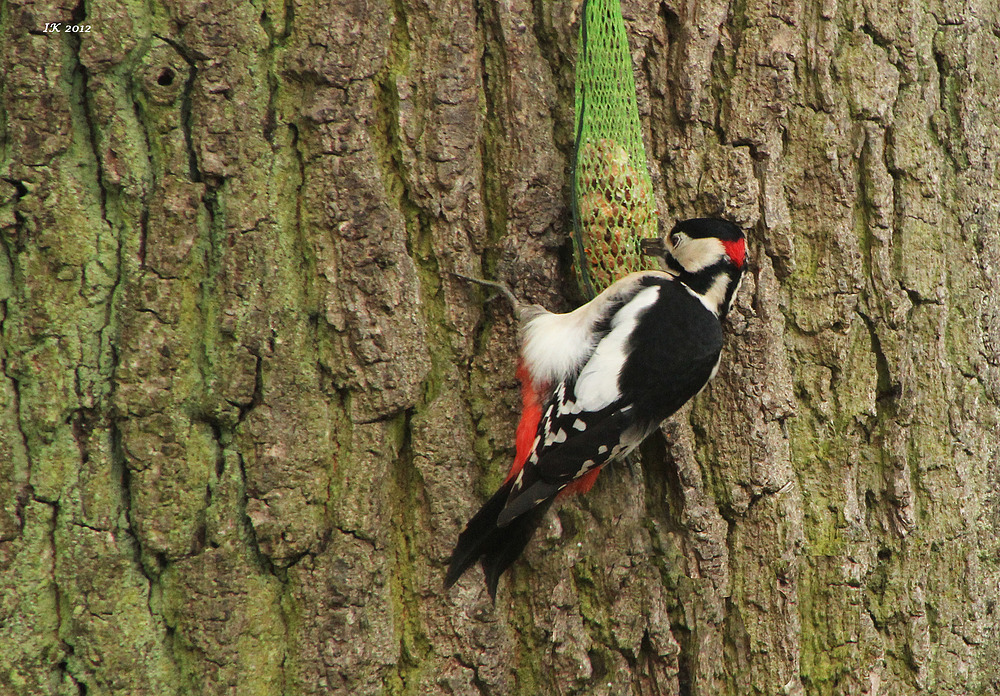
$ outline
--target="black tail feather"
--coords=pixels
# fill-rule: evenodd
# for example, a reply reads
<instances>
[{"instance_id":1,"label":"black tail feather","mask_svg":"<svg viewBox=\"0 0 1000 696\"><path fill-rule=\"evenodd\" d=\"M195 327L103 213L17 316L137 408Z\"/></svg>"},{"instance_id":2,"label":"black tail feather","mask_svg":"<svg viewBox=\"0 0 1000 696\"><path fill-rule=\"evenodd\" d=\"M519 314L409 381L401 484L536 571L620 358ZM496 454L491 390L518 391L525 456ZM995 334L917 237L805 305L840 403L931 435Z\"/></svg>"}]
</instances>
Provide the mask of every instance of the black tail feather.
<instances>
[{"instance_id":1,"label":"black tail feather","mask_svg":"<svg viewBox=\"0 0 1000 696\"><path fill-rule=\"evenodd\" d=\"M497 525L502 528L506 528L518 519L541 505L547 509L548 505L543 504L546 500L551 501L565 485L547 483L542 480L538 480L516 494L513 498L508 500L506 507L501 510L497 519ZM536 501L544 501L540 503Z\"/></svg>"},{"instance_id":2,"label":"black tail feather","mask_svg":"<svg viewBox=\"0 0 1000 696\"><path fill-rule=\"evenodd\" d=\"M545 502L521 515L502 528L498 527L497 520L506 505L513 484L511 480L504 484L482 507L469 522L459 538L449 562L449 567L445 580L445 589L451 587L476 561L481 559L488 591L494 602L500 575L520 556L551 504L551 500Z\"/></svg>"},{"instance_id":3,"label":"black tail feather","mask_svg":"<svg viewBox=\"0 0 1000 696\"><path fill-rule=\"evenodd\" d=\"M506 502L513 485L513 481L509 481L502 486L480 509L467 524L465 529L460 535L449 562L449 568L445 581L446 589L452 586L485 552L485 548L497 532L496 521Z\"/></svg>"},{"instance_id":4,"label":"black tail feather","mask_svg":"<svg viewBox=\"0 0 1000 696\"><path fill-rule=\"evenodd\" d=\"M491 598L494 602L500 576L521 554L533 535L555 498L542 503L514 520L504 527L494 530L494 543L484 552L481 562L484 571L487 588Z\"/></svg>"}]
</instances>

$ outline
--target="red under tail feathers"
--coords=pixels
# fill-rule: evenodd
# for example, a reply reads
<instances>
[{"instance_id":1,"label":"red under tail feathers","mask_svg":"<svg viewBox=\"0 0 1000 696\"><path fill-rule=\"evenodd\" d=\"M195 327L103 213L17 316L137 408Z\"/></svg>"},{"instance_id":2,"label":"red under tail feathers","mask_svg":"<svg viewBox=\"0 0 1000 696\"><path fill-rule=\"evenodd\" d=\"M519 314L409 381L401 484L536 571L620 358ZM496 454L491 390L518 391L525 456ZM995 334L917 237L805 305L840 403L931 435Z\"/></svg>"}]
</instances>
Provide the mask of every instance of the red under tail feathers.
<instances>
[{"instance_id":1,"label":"red under tail feathers","mask_svg":"<svg viewBox=\"0 0 1000 696\"><path fill-rule=\"evenodd\" d=\"M547 392L547 385L536 385L532 380L529 372L523 362L519 362L516 375L521 384L522 404L522 412L520 421L516 431L516 455L509 473L504 482L506 484L518 475L529 457L534 443L542 413L541 395ZM574 493L585 494L592 488L601 470L600 467L587 473L561 491L563 495Z\"/></svg>"},{"instance_id":2,"label":"red under tail feathers","mask_svg":"<svg viewBox=\"0 0 1000 696\"><path fill-rule=\"evenodd\" d=\"M538 425L542 414L542 404L540 398L540 393L545 391L541 384L537 386L533 383L529 371L520 360L515 374L521 383L522 405L522 412L520 421L516 431L516 453L515 458L505 483L513 479L521 471L531 452L537 432Z\"/></svg>"},{"instance_id":3,"label":"red under tail feathers","mask_svg":"<svg viewBox=\"0 0 1000 696\"><path fill-rule=\"evenodd\" d=\"M595 483L597 478L601 471L602 467L598 467L588 472L568 485L566 488L561 491L560 495L567 495L575 493L586 494L592 488Z\"/></svg>"}]
</instances>

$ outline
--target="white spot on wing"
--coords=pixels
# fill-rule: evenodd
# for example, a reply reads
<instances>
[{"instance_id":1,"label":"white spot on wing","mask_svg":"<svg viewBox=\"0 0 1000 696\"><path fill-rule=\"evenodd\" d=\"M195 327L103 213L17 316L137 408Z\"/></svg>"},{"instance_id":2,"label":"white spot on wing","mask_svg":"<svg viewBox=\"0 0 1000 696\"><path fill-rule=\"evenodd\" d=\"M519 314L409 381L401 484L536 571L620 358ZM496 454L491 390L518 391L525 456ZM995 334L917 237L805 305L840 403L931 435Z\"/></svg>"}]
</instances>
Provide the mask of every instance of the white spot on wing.
<instances>
[{"instance_id":1,"label":"white spot on wing","mask_svg":"<svg viewBox=\"0 0 1000 696\"><path fill-rule=\"evenodd\" d=\"M577 430L582 431L586 430L586 424L583 420L578 418L573 424L573 428Z\"/></svg>"}]
</instances>

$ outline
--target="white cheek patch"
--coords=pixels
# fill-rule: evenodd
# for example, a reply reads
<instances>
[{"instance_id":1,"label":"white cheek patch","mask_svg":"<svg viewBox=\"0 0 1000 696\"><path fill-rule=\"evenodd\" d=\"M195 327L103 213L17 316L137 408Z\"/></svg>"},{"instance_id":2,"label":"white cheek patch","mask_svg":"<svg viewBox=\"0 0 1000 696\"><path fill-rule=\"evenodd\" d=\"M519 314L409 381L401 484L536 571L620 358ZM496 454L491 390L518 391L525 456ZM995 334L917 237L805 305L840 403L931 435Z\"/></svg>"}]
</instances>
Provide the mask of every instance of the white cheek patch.
<instances>
[{"instance_id":1,"label":"white cheek patch","mask_svg":"<svg viewBox=\"0 0 1000 696\"><path fill-rule=\"evenodd\" d=\"M713 237L692 239L684 236L677 245L673 247L672 254L688 273L695 273L716 263L721 259L728 256L722 241Z\"/></svg>"}]
</instances>

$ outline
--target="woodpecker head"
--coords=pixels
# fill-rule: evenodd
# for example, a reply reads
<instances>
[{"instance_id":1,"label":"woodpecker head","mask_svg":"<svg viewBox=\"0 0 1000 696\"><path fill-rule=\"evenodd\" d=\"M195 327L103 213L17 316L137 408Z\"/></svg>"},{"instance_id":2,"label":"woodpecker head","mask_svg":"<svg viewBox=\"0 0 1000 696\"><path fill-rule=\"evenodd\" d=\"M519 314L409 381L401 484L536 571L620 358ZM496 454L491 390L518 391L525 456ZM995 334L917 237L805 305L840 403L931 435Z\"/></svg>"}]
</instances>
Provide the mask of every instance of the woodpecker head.
<instances>
[{"instance_id":1,"label":"woodpecker head","mask_svg":"<svg viewBox=\"0 0 1000 696\"><path fill-rule=\"evenodd\" d=\"M677 275L678 279L703 298L706 305L721 317L728 312L740 284L746 261L746 247L744 233L731 222L713 218L697 218L678 222L666 237L659 251L671 272Z\"/></svg>"}]
</instances>

